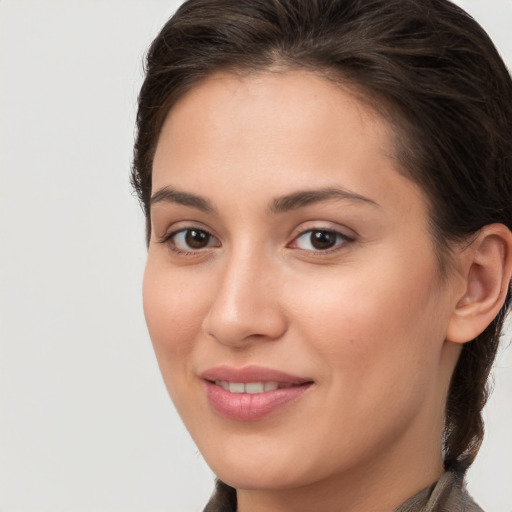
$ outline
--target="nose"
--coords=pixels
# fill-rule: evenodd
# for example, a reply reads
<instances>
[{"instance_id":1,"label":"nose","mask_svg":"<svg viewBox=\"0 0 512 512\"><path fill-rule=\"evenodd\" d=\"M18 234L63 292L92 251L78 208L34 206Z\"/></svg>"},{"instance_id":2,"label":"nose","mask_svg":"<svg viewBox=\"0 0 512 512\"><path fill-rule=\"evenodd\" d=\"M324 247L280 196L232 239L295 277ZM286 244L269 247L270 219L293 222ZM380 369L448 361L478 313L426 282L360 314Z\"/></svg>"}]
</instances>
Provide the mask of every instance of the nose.
<instances>
[{"instance_id":1,"label":"nose","mask_svg":"<svg viewBox=\"0 0 512 512\"><path fill-rule=\"evenodd\" d=\"M220 270L217 291L203 322L203 330L218 342L224 345L241 348L257 340L277 340L283 335L287 328L287 318L279 299L280 293L279 273L272 263L254 254L240 254L228 258Z\"/></svg>"}]
</instances>

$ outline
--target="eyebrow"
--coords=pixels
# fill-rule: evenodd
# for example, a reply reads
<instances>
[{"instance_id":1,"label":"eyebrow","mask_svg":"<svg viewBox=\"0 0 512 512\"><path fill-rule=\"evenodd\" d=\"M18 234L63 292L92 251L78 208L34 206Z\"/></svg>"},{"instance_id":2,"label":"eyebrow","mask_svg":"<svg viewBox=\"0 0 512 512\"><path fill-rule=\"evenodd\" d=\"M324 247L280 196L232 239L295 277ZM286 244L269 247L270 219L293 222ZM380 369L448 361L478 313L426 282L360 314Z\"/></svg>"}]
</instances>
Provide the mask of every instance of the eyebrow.
<instances>
[{"instance_id":1,"label":"eyebrow","mask_svg":"<svg viewBox=\"0 0 512 512\"><path fill-rule=\"evenodd\" d=\"M160 202L167 202L179 204L195 208L206 213L216 213L217 211L215 207L206 199L197 195L189 193L178 191L169 187L163 187L153 194L150 200L150 204L153 205Z\"/></svg>"},{"instance_id":2,"label":"eyebrow","mask_svg":"<svg viewBox=\"0 0 512 512\"><path fill-rule=\"evenodd\" d=\"M380 205L371 199L343 188L335 188L330 187L319 189L299 191L273 199L268 207L271 214L278 214L308 206L314 203L331 200L350 200L362 202L375 206L380 207ZM150 200L151 205L161 202L169 202L195 208L206 213L217 213L217 210L210 201L200 196L190 193L178 191L170 187L163 187L153 194Z\"/></svg>"},{"instance_id":3,"label":"eyebrow","mask_svg":"<svg viewBox=\"0 0 512 512\"><path fill-rule=\"evenodd\" d=\"M330 200L350 200L363 202L374 206L381 207L378 203L371 199L343 188L335 188L330 187L320 189L299 191L288 195L277 198L273 200L270 206L270 212L276 214L282 213L307 206L314 203Z\"/></svg>"}]
</instances>

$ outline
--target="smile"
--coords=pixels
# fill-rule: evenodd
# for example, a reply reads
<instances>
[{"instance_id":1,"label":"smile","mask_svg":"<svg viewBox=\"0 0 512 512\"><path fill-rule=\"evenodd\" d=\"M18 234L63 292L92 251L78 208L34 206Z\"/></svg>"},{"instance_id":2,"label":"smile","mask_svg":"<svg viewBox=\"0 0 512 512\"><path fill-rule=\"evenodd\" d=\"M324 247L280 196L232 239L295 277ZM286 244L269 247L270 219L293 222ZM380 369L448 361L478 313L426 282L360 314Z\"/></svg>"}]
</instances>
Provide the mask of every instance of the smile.
<instances>
[{"instance_id":1,"label":"smile","mask_svg":"<svg viewBox=\"0 0 512 512\"><path fill-rule=\"evenodd\" d=\"M206 397L213 411L225 419L248 422L261 420L286 408L297 400L312 387L314 383L312 379L295 376L278 370L257 366L251 366L240 368L225 366L219 366L203 372L200 376L204 383Z\"/></svg>"},{"instance_id":2,"label":"smile","mask_svg":"<svg viewBox=\"0 0 512 512\"><path fill-rule=\"evenodd\" d=\"M294 385L290 383L280 383L275 381L265 382L249 382L245 383L241 382L236 382L220 381L215 381L215 385L219 386L223 389L232 393L242 393L255 394L273 391L279 389L288 388Z\"/></svg>"}]
</instances>

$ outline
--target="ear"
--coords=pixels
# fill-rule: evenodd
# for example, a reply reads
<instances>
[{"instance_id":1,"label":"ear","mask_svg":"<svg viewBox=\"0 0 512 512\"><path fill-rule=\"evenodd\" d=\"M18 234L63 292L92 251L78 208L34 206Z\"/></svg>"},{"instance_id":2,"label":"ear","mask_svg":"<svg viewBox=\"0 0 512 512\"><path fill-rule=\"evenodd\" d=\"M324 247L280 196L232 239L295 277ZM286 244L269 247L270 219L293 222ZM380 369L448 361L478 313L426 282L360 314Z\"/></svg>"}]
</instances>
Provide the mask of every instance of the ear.
<instances>
[{"instance_id":1,"label":"ear","mask_svg":"<svg viewBox=\"0 0 512 512\"><path fill-rule=\"evenodd\" d=\"M449 322L446 339L456 343L464 343L470 341L483 332L496 316L503 305L510 286L512 271L512 233L504 224L492 224L483 227L474 241L459 254L464 282L464 292L457 300L454 310Z\"/></svg>"}]
</instances>

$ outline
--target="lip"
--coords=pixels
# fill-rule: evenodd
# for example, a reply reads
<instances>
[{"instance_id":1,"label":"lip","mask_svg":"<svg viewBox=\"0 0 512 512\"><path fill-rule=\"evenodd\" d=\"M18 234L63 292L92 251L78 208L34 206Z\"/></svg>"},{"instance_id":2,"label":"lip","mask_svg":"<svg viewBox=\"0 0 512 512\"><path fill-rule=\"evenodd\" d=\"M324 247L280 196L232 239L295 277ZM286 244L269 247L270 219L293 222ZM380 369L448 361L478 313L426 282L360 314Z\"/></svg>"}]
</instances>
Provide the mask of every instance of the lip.
<instances>
[{"instance_id":1,"label":"lip","mask_svg":"<svg viewBox=\"0 0 512 512\"><path fill-rule=\"evenodd\" d=\"M220 415L231 420L244 421L255 421L260 420L280 410L300 397L313 385L313 379L304 377L295 376L279 370L257 366L248 366L240 368L227 366L219 366L204 371L200 375L204 382L207 398L212 408ZM290 387L281 388L256 394L244 393L232 393L215 384L215 381L224 381L241 383L256 382L277 382L281 384L286 384Z\"/></svg>"},{"instance_id":2,"label":"lip","mask_svg":"<svg viewBox=\"0 0 512 512\"><path fill-rule=\"evenodd\" d=\"M212 381L224 381L245 383L250 382L273 381L295 385L298 385L314 381L310 378L295 376L282 371L265 367L253 365L242 367L234 367L222 365L207 370L201 373L200 377L205 380Z\"/></svg>"}]
</instances>

